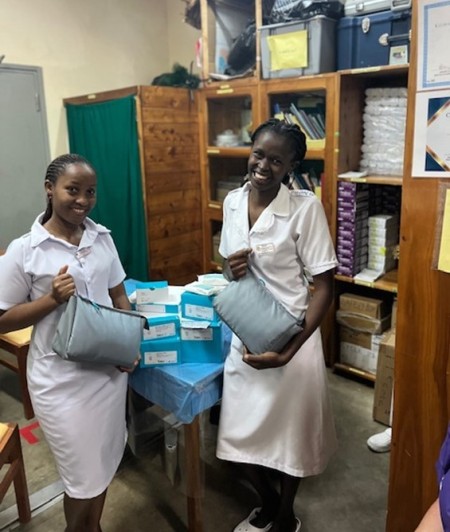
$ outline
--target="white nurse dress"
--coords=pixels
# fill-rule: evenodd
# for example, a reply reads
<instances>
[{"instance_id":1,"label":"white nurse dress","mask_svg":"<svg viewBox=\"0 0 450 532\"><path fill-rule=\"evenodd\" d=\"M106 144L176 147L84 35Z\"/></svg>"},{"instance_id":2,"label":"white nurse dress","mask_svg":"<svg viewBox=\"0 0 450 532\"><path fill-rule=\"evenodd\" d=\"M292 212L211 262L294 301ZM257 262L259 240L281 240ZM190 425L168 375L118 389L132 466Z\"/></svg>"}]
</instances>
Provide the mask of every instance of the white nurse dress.
<instances>
[{"instance_id":1,"label":"white nurse dress","mask_svg":"<svg viewBox=\"0 0 450 532\"><path fill-rule=\"evenodd\" d=\"M27 376L30 394L35 413L55 458L66 492L70 497L84 499L95 497L103 492L111 482L122 457L126 441L125 407L126 403L127 375L110 366L94 366L62 360L50 348L63 305L34 325L28 360ZM126 276L109 232L106 228L87 219L80 245L76 246L50 235L40 223L41 214L34 223L29 233L11 243L6 252L0 259L0 309L5 310L28 300L34 300L51 291L52 280L63 265L69 265L68 271L74 278L78 294L105 305L113 305L107 290L120 284Z\"/></svg>"},{"instance_id":2,"label":"white nurse dress","mask_svg":"<svg viewBox=\"0 0 450 532\"><path fill-rule=\"evenodd\" d=\"M280 368L257 370L242 361L243 345L237 337L233 336L231 351L225 363L224 384L217 450L218 458L236 462L262 465L300 478L321 473L338 446L328 392L327 377L322 348L320 331L316 330L295 355L288 364ZM250 264L256 274L263 279L267 287L293 314L300 315L306 310L310 296L304 270L316 275L335 267L337 262L321 202L312 194L306 191L289 191L283 184L277 196L263 212L250 231L248 220L248 197L250 185L245 186L229 193L224 203L224 221L219 251L224 258L241 249L251 248Z\"/></svg>"}]
</instances>

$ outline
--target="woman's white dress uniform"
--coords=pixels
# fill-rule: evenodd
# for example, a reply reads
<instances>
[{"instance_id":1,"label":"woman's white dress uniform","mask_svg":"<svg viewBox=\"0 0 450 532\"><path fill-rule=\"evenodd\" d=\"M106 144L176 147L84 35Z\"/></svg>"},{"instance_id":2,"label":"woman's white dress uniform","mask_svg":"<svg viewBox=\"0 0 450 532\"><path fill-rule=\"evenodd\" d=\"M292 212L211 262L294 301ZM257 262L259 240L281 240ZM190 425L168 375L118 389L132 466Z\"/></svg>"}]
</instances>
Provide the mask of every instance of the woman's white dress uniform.
<instances>
[{"instance_id":1,"label":"woman's white dress uniform","mask_svg":"<svg viewBox=\"0 0 450 532\"><path fill-rule=\"evenodd\" d=\"M55 458L66 492L70 497L84 499L95 497L103 492L111 482L122 457L126 441L125 407L126 403L127 375L110 366L83 364L63 360L51 350L51 346L58 321L65 306L61 305L34 326L28 357L27 377L30 395L35 413ZM113 306L107 290L120 284L126 277L108 229L88 219L84 221L85 228L79 247L50 235L40 223L41 214L33 225L29 233L13 241L5 254L0 259L0 309L5 310L28 300L34 300L50 292L53 278L64 265L69 265L68 271L74 278L78 294L105 305Z\"/></svg>"},{"instance_id":2,"label":"woman's white dress uniform","mask_svg":"<svg viewBox=\"0 0 450 532\"><path fill-rule=\"evenodd\" d=\"M327 377L322 348L320 331L316 330L295 355L288 364L280 368L256 370L242 361L243 345L237 337L233 336L231 351L225 362L224 384L217 450L218 458L236 462L255 464L275 469L296 477L302 477L319 474L324 470L337 445L334 423L328 394ZM307 191L290 191L282 184L276 197L264 211L250 230L248 219L248 199L250 184L229 193L224 202L224 220L219 251L224 258L241 249L251 248L250 266L259 278L263 279L267 288L295 315L302 316L306 310L310 296L304 269L312 275L317 275L335 267L337 262L322 205L315 195Z\"/></svg>"}]
</instances>

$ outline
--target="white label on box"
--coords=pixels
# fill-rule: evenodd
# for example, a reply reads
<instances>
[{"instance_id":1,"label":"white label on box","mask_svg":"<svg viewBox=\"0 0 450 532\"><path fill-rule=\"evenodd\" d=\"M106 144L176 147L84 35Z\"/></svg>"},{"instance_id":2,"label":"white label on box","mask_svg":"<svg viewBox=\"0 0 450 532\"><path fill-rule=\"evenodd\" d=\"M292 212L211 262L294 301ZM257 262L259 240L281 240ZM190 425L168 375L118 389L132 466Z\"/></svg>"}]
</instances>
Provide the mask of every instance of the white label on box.
<instances>
[{"instance_id":1,"label":"white label on box","mask_svg":"<svg viewBox=\"0 0 450 532\"><path fill-rule=\"evenodd\" d=\"M144 329L144 339L146 340L162 338L173 336L176 334L176 327L175 323L168 323L166 324L150 325L148 330Z\"/></svg>"},{"instance_id":2,"label":"white label on box","mask_svg":"<svg viewBox=\"0 0 450 532\"><path fill-rule=\"evenodd\" d=\"M206 329L191 329L181 328L181 339L187 341L197 340L198 341L212 341L213 337L213 331L210 327Z\"/></svg>"},{"instance_id":3,"label":"white label on box","mask_svg":"<svg viewBox=\"0 0 450 532\"><path fill-rule=\"evenodd\" d=\"M170 351L148 352L144 352L144 364L148 365L155 364L162 364L177 363L178 353L175 349L175 351Z\"/></svg>"},{"instance_id":4,"label":"white label on box","mask_svg":"<svg viewBox=\"0 0 450 532\"><path fill-rule=\"evenodd\" d=\"M147 304L145 305L138 305L137 304L136 309L138 312L142 312L150 314L165 314L166 312L166 306L164 305L151 304Z\"/></svg>"},{"instance_id":5,"label":"white label on box","mask_svg":"<svg viewBox=\"0 0 450 532\"><path fill-rule=\"evenodd\" d=\"M389 60L389 64L391 65L408 64L408 44L403 45L393 46L390 49Z\"/></svg>"},{"instance_id":6,"label":"white label on box","mask_svg":"<svg viewBox=\"0 0 450 532\"><path fill-rule=\"evenodd\" d=\"M136 288L136 300L137 304L145 304L165 300L169 297L169 291L168 287L163 287L159 288Z\"/></svg>"},{"instance_id":7,"label":"white label on box","mask_svg":"<svg viewBox=\"0 0 450 532\"><path fill-rule=\"evenodd\" d=\"M204 319L212 321L214 316L214 310L212 307L208 307L190 304L186 304L185 309L186 316L195 318Z\"/></svg>"}]
</instances>

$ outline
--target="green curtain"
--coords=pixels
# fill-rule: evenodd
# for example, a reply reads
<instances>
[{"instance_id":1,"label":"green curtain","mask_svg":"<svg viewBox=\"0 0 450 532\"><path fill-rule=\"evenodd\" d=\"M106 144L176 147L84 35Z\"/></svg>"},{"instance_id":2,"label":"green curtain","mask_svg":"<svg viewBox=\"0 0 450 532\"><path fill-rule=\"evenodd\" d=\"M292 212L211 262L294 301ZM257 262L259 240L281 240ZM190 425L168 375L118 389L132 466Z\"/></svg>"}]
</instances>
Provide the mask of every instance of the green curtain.
<instances>
[{"instance_id":1,"label":"green curtain","mask_svg":"<svg viewBox=\"0 0 450 532\"><path fill-rule=\"evenodd\" d=\"M66 104L70 151L86 157L95 167L97 174L97 204L91 214L92 218L110 229L120 257L128 277L144 281L148 279L148 258L145 220L137 130L136 107L134 96L95 104L76 105Z\"/></svg>"}]
</instances>

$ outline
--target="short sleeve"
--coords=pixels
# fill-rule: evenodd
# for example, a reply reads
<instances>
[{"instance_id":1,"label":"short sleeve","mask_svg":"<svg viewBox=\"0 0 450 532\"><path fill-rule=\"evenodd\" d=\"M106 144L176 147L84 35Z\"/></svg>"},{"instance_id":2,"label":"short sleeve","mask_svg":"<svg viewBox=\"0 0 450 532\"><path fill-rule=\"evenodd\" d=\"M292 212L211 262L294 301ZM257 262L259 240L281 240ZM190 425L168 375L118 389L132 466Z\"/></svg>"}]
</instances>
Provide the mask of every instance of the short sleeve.
<instances>
[{"instance_id":1,"label":"short sleeve","mask_svg":"<svg viewBox=\"0 0 450 532\"><path fill-rule=\"evenodd\" d=\"M112 238L110 234L106 234L107 245L112 255L111 265L108 282L108 289L114 288L124 281L126 275L118 254L117 249Z\"/></svg>"},{"instance_id":2,"label":"short sleeve","mask_svg":"<svg viewBox=\"0 0 450 532\"><path fill-rule=\"evenodd\" d=\"M311 198L304 215L301 219L299 230L299 237L297 241L297 250L303 264L312 276L321 274L333 268L338 265L334 248L325 214L321 202L315 198Z\"/></svg>"},{"instance_id":3,"label":"short sleeve","mask_svg":"<svg viewBox=\"0 0 450 532\"><path fill-rule=\"evenodd\" d=\"M32 281L31 276L25 273L24 262L24 258L26 242L23 237L12 242L7 249L6 253L0 257L0 310L7 310L18 304L26 302L31 291Z\"/></svg>"}]
</instances>

